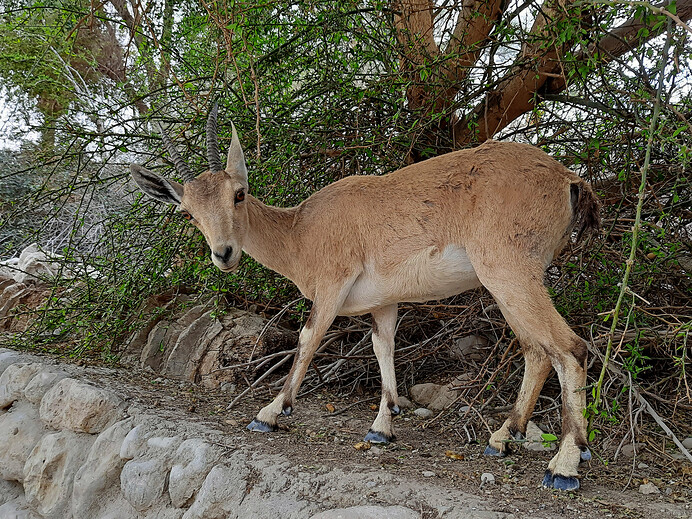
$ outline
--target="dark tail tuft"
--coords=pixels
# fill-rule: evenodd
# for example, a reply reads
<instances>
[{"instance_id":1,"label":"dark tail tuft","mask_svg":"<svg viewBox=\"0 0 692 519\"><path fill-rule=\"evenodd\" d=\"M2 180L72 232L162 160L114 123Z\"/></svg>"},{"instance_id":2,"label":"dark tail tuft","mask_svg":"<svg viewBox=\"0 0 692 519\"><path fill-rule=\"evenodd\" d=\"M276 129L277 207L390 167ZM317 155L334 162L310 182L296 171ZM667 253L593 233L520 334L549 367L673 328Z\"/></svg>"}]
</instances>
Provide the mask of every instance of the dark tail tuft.
<instances>
[{"instance_id":1,"label":"dark tail tuft","mask_svg":"<svg viewBox=\"0 0 692 519\"><path fill-rule=\"evenodd\" d=\"M571 198L573 214L573 225L579 228L576 240L578 242L585 231L590 230L596 232L600 230L601 226L601 222L599 212L600 204L588 183L583 180L579 182L571 185Z\"/></svg>"}]
</instances>

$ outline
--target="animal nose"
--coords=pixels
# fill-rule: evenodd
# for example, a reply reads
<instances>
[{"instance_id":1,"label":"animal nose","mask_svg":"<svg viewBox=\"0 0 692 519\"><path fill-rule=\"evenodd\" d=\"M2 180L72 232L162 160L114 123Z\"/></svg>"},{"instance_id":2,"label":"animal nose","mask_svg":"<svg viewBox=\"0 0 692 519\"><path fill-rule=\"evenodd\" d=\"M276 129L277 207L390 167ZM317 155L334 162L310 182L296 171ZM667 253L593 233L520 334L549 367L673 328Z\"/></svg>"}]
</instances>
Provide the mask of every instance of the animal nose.
<instances>
[{"instance_id":1,"label":"animal nose","mask_svg":"<svg viewBox=\"0 0 692 519\"><path fill-rule=\"evenodd\" d=\"M224 263L227 263L230 259L233 253L233 248L229 246L228 245L221 253L214 251L214 256L216 257Z\"/></svg>"}]
</instances>

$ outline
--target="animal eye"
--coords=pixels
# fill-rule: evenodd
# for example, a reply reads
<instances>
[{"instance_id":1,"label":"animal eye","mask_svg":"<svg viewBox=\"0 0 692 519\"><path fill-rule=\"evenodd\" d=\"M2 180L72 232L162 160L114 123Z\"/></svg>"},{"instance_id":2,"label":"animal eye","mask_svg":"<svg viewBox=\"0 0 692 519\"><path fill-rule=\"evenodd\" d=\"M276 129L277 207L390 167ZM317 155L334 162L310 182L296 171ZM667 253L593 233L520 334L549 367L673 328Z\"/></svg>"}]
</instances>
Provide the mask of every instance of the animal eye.
<instances>
[{"instance_id":1,"label":"animal eye","mask_svg":"<svg viewBox=\"0 0 692 519\"><path fill-rule=\"evenodd\" d=\"M236 204L243 201L245 198L245 193L244 189L239 189L235 194L235 198L234 203Z\"/></svg>"},{"instance_id":2,"label":"animal eye","mask_svg":"<svg viewBox=\"0 0 692 519\"><path fill-rule=\"evenodd\" d=\"M194 218L192 216L189 212L182 210L184 211L180 211L181 215L187 220L190 221Z\"/></svg>"}]
</instances>

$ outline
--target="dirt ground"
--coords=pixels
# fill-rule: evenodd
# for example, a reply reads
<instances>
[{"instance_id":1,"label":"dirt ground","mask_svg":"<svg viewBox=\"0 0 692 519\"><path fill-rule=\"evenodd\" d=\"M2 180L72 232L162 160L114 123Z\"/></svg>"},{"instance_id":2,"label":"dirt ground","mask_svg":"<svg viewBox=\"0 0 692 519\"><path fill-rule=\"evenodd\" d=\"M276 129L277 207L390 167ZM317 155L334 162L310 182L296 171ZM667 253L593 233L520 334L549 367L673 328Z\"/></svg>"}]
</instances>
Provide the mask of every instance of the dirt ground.
<instances>
[{"instance_id":1,"label":"dirt ground","mask_svg":"<svg viewBox=\"0 0 692 519\"><path fill-rule=\"evenodd\" d=\"M342 396L326 390L298 398L292 417L280 417L281 431L269 434L251 433L245 429L259 408L269 401L267 393L247 397L231 410L226 410L231 395L129 368L115 371L101 368L87 368L87 372L96 373L100 384L110 385L142 407L156 409L156 413L209 425L228 435L230 443L239 442L252 445L262 452L283 454L302 470L317 470L321 467L337 465L345 471L356 472L378 467L389 473L435 485L451 494L456 490L472 494L486 502L488 510L507 513L519 518L545 517L692 518L692 464L642 448L635 459L622 457L616 462L606 462L594 448L594 459L580 468L582 489L574 493L541 489L542 477L552 452L531 452L523 449L503 459L482 456L488 432L478 433L483 442L469 443L465 431L452 426L446 418L433 423L419 418L408 408L395 418L396 443L359 450L355 448L362 440L377 412L378 394ZM660 494L644 495L639 492L640 483L652 483L660 490ZM492 473L496 483L481 485L482 473ZM423 510L423 518L439 517L436 510ZM374 491L368 498L375 505L382 499Z\"/></svg>"}]
</instances>

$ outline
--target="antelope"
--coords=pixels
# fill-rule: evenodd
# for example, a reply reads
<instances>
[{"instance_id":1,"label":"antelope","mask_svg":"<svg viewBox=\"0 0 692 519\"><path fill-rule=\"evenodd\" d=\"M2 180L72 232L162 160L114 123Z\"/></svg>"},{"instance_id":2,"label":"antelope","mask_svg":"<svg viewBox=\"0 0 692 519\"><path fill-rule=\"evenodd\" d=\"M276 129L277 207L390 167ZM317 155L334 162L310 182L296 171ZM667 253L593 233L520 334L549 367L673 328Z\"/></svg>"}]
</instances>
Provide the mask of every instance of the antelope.
<instances>
[{"instance_id":1,"label":"antelope","mask_svg":"<svg viewBox=\"0 0 692 519\"><path fill-rule=\"evenodd\" d=\"M598 202L588 183L535 146L490 140L475 148L451 152L381 176L350 176L324 187L293 208L267 206L249 193L248 172L235 125L225 167L221 163L217 133L217 105L211 111L206 125L209 171L194 175L163 130L161 139L184 183L169 180L133 163L130 168L133 179L148 196L173 205L205 235L213 263L224 273L237 269L243 251L265 266L290 279L313 305L299 337L293 365L282 389L273 401L261 409L247 428L252 431L269 432L277 430L278 416L292 414L296 396L315 351L336 316L372 315L372 343L381 374L381 401L378 413L364 440L385 443L395 440L391 417L400 413L394 363L395 332L398 303L440 300L483 285L489 290L521 344L525 359L525 372L515 405L503 425L491 435L484 454L503 457L511 450L511 441L522 437L546 378L554 367L558 375L562 394L562 437L559 450L549 463L542 483L545 487L566 490L579 489L578 462L590 459L584 418L587 344L573 332L555 308L543 283L545 270L578 228L577 240L585 230L599 228Z\"/></svg>"}]
</instances>

